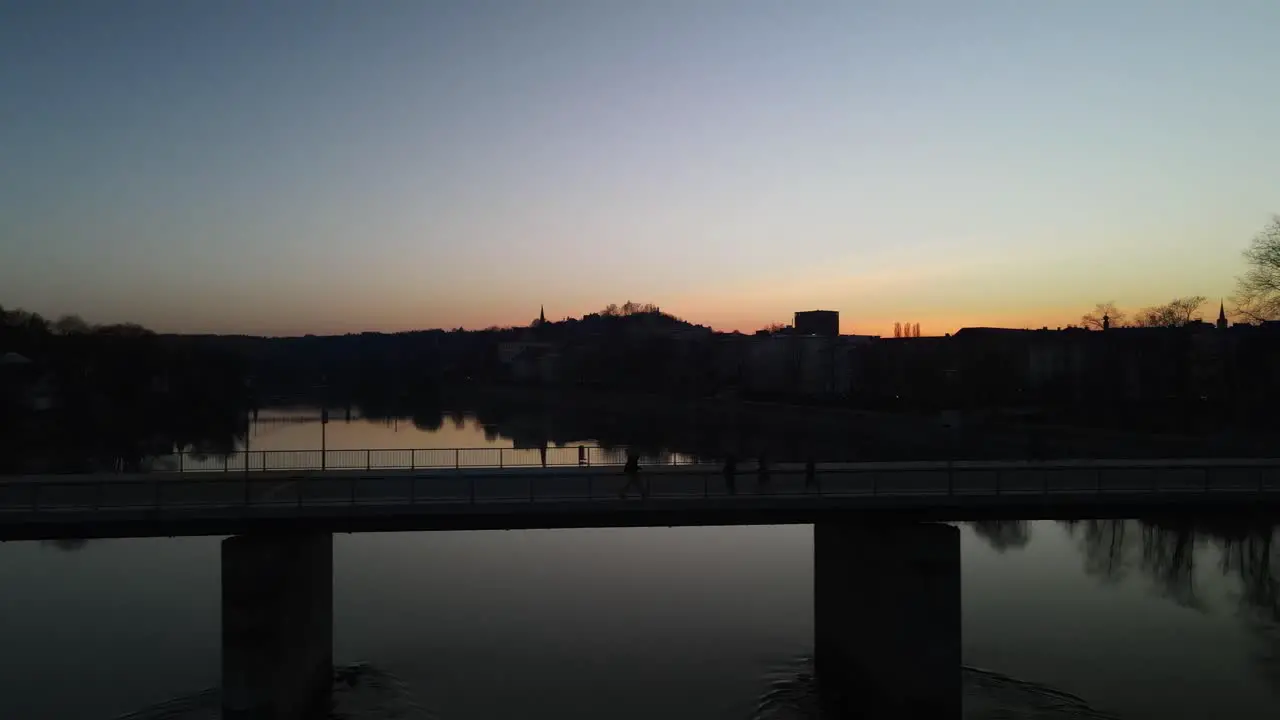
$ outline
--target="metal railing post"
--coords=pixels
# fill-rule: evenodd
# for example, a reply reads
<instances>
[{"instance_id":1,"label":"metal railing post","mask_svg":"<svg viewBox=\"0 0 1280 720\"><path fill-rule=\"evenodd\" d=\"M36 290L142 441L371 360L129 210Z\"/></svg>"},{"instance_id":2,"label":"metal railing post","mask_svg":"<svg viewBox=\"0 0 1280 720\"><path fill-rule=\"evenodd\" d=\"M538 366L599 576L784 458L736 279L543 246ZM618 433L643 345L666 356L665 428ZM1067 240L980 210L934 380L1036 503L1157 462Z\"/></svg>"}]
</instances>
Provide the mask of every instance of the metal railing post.
<instances>
[{"instance_id":1,"label":"metal railing post","mask_svg":"<svg viewBox=\"0 0 1280 720\"><path fill-rule=\"evenodd\" d=\"M185 452L178 452L179 464L179 472L180 474L184 473L184 464Z\"/></svg>"},{"instance_id":2,"label":"metal railing post","mask_svg":"<svg viewBox=\"0 0 1280 720\"><path fill-rule=\"evenodd\" d=\"M224 456L224 473L229 472L229 454Z\"/></svg>"},{"instance_id":3,"label":"metal railing post","mask_svg":"<svg viewBox=\"0 0 1280 720\"><path fill-rule=\"evenodd\" d=\"M504 458L505 450L500 448L499 451L499 467L501 470L504 466Z\"/></svg>"},{"instance_id":4,"label":"metal railing post","mask_svg":"<svg viewBox=\"0 0 1280 720\"><path fill-rule=\"evenodd\" d=\"M410 451L410 470L412 471L416 469L416 450L412 449Z\"/></svg>"},{"instance_id":5,"label":"metal railing post","mask_svg":"<svg viewBox=\"0 0 1280 720\"><path fill-rule=\"evenodd\" d=\"M455 469L460 469L460 449L455 449Z\"/></svg>"},{"instance_id":6,"label":"metal railing post","mask_svg":"<svg viewBox=\"0 0 1280 720\"><path fill-rule=\"evenodd\" d=\"M371 470L371 449L366 449L366 470L367 472Z\"/></svg>"}]
</instances>

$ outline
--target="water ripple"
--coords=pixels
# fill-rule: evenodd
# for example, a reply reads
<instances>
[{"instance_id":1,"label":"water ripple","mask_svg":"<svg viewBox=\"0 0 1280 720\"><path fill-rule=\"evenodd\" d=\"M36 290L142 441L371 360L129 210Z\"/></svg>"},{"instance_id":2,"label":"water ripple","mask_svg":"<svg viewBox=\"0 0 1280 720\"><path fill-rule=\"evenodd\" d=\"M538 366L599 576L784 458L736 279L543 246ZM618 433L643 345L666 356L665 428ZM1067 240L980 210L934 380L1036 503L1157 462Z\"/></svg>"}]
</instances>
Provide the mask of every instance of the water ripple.
<instances>
[{"instance_id":1,"label":"water ripple","mask_svg":"<svg viewBox=\"0 0 1280 720\"><path fill-rule=\"evenodd\" d=\"M413 697L405 683L394 674L366 663L339 666L334 669L333 707L326 720L437 720L436 715L419 704ZM221 698L219 689L212 688L172 699L135 712L119 716L114 720L221 720Z\"/></svg>"},{"instance_id":2,"label":"water ripple","mask_svg":"<svg viewBox=\"0 0 1280 720\"><path fill-rule=\"evenodd\" d=\"M1061 690L983 669L965 666L962 670L964 718L968 720L1119 720L1116 716L1093 709L1085 700ZM751 720L821 720L823 716L812 657L800 657L769 672L765 677L767 688L759 698Z\"/></svg>"}]
</instances>

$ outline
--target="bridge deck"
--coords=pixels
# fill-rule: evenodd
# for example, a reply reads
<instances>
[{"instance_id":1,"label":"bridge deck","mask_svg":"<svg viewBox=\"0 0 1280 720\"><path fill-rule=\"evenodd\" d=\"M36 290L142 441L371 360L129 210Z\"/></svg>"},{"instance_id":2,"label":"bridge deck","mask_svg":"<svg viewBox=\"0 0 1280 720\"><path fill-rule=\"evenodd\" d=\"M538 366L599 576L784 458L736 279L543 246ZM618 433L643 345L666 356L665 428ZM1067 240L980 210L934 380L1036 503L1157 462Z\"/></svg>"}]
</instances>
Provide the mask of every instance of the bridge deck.
<instances>
[{"instance_id":1,"label":"bridge deck","mask_svg":"<svg viewBox=\"0 0 1280 720\"><path fill-rule=\"evenodd\" d=\"M1073 461L1049 463L901 463L821 464L811 480L799 465L777 465L764 478L753 470L737 473L731 485L718 467L707 465L646 468L634 487L617 467L571 467L470 470L301 471L24 477L0 480L0 539L226 534L307 528L348 531L812 522L831 513L950 520L986 518L1105 517L1169 510L1253 510L1280 507L1280 460Z\"/></svg>"}]
</instances>

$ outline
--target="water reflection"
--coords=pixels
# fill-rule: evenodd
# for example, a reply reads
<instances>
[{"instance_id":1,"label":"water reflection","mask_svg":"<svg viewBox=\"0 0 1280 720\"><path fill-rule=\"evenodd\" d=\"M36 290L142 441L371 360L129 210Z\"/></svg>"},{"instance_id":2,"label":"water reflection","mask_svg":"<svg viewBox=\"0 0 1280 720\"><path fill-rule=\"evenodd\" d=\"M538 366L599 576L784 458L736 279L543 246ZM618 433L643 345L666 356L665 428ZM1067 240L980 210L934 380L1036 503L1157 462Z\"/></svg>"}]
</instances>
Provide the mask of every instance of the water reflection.
<instances>
[{"instance_id":1,"label":"water reflection","mask_svg":"<svg viewBox=\"0 0 1280 720\"><path fill-rule=\"evenodd\" d=\"M975 534L987 541L990 546L998 552L1003 553L1011 549L1018 550L1025 548L1031 540L1031 531L1029 522L1021 520L993 520L991 521L981 521L969 523Z\"/></svg>"},{"instance_id":2,"label":"water reflection","mask_svg":"<svg viewBox=\"0 0 1280 720\"><path fill-rule=\"evenodd\" d=\"M1234 613L1253 640L1256 666L1274 690L1280 693L1280 558L1275 541L1280 527L1267 519L1194 520L1185 518L1161 520L1098 520L1064 523L1078 542L1085 559L1084 571L1105 583L1118 584L1133 570L1148 579L1159 595L1181 607L1204 613L1215 610L1204 587L1206 570L1213 568L1233 587Z\"/></svg>"},{"instance_id":3,"label":"water reflection","mask_svg":"<svg viewBox=\"0 0 1280 720\"><path fill-rule=\"evenodd\" d=\"M964 717L968 720L1003 720L1035 718L1069 720L1118 720L1117 716L1095 709L1084 699L1058 689L987 670L966 666L961 669L964 701ZM840 715L823 704L812 657L802 656L769 672L765 677L766 689L757 703L751 720L834 720Z\"/></svg>"},{"instance_id":4,"label":"water reflection","mask_svg":"<svg viewBox=\"0 0 1280 720\"><path fill-rule=\"evenodd\" d=\"M808 655L812 646L812 540L807 527L592 530L491 533L414 533L346 535L335 538L335 657L343 664L365 659L396 675L442 719L504 717L819 718ZM1164 519L1000 526L967 527L963 535L965 718L1101 718L1103 710L1125 718L1271 718L1280 702L1280 632L1274 527L1265 524ZM0 602L0 636L23 652L0 657L0 673L18 690L0 695L0 717L60 717L95 720L215 683L219 673L218 545L212 538L94 541L86 554L26 543L0 544L0 574L8 581ZM1198 607L1182 606L1163 588L1185 584L1189 550Z\"/></svg>"}]
</instances>

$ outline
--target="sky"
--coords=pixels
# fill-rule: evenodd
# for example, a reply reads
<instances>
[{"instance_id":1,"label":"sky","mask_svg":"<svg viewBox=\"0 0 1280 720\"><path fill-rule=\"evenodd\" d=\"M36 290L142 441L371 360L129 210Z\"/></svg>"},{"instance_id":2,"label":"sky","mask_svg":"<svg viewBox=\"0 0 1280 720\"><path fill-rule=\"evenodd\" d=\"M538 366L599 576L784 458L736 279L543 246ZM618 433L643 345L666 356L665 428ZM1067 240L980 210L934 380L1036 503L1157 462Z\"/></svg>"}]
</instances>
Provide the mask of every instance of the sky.
<instances>
[{"instance_id":1,"label":"sky","mask_svg":"<svg viewBox=\"0 0 1280 720\"><path fill-rule=\"evenodd\" d=\"M888 334L894 322L919 322L925 335L974 325L1059 326L1106 300L1134 309L1184 295L1230 297L1248 240L1280 209L1279 3L1274 0L540 0L381 0L377 2L208 0L0 0L0 305L103 322L135 321L161 331L291 334L526 324L545 306L549 319L576 316L624 301L650 302L693 322L748 332L806 309L838 309L845 333Z\"/></svg>"}]
</instances>

